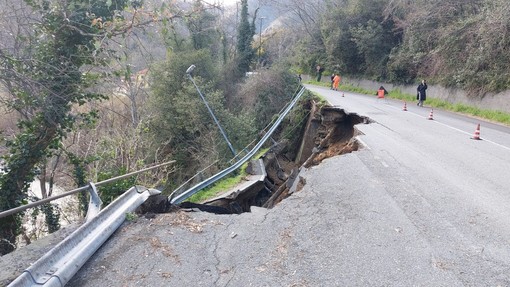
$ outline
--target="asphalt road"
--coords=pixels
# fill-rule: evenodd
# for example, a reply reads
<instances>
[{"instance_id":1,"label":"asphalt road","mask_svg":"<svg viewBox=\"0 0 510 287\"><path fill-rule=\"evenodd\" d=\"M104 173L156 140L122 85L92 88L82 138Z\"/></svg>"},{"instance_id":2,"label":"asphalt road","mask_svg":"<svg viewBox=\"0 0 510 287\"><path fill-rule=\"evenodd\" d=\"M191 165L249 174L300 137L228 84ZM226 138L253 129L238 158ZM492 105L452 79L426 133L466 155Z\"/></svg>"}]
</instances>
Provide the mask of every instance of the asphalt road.
<instances>
[{"instance_id":1,"label":"asphalt road","mask_svg":"<svg viewBox=\"0 0 510 287\"><path fill-rule=\"evenodd\" d=\"M308 87L324 96L334 105L370 118L375 122L356 126L364 134L357 137L364 145L363 149L347 155L326 159L321 165L301 171L300 176L306 180L305 186L273 209L254 208L253 212L240 215L216 215L198 212L159 215L153 219L140 218L137 222L126 223L70 282L68 286L510 286L510 128L436 110L432 111L434 120L427 120L431 109L409 103L406 111L402 111L403 103L355 94L336 92L324 88ZM477 123L481 123L481 141L471 140Z\"/></svg>"}]
</instances>

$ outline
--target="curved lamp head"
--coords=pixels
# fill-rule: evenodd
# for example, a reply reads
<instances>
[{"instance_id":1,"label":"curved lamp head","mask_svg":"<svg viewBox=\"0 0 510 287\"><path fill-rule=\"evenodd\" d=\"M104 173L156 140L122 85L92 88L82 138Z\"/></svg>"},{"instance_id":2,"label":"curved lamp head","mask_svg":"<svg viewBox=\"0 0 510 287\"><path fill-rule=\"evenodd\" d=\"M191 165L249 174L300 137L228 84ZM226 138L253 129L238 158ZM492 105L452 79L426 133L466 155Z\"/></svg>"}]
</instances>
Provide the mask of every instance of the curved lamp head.
<instances>
[{"instance_id":1,"label":"curved lamp head","mask_svg":"<svg viewBox=\"0 0 510 287\"><path fill-rule=\"evenodd\" d=\"M186 74L191 74L195 68L196 66L192 64L186 71Z\"/></svg>"}]
</instances>

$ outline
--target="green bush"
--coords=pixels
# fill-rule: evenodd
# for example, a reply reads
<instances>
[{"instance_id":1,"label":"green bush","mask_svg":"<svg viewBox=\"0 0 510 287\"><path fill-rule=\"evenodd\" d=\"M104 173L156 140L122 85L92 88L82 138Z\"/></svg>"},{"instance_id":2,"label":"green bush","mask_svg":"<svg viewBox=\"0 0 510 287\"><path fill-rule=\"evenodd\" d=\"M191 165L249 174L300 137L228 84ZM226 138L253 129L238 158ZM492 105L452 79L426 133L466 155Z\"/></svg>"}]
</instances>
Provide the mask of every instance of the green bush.
<instances>
[{"instance_id":1,"label":"green bush","mask_svg":"<svg viewBox=\"0 0 510 287\"><path fill-rule=\"evenodd\" d=\"M116 199L118 197L124 193L129 189L135 185L136 181L136 177L134 176L124 179L118 180L114 182L107 184L98 187L98 192L104 206L106 206ZM125 174L126 170L123 168L113 171L99 172L97 182L101 181Z\"/></svg>"}]
</instances>

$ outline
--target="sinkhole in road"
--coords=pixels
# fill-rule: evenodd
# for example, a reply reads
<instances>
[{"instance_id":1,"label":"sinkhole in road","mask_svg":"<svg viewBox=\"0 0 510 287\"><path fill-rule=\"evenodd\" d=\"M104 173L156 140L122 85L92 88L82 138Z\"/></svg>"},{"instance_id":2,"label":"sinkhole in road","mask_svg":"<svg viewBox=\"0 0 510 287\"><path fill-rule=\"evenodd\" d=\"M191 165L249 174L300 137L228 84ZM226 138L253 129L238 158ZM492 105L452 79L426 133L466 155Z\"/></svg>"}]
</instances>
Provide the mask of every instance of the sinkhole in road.
<instances>
[{"instance_id":1,"label":"sinkhole in road","mask_svg":"<svg viewBox=\"0 0 510 287\"><path fill-rule=\"evenodd\" d=\"M349 113L339 107L323 106L319 108L315 102L309 100L305 107L308 117L303 120L299 130L294 137L273 141L273 145L261 158L267 175L264 181L259 181L248 187L234 190L224 195L200 204L188 202L181 203L177 209L197 210L221 214L239 214L245 212L249 212L252 206L271 208L293 193L300 190L306 184L305 180L298 175L301 168L309 168L315 165L319 165L324 159L356 151L360 148L360 144L356 137L362 133L355 126L359 124L368 124L372 122L368 117L361 116L355 113ZM150 208L151 200L142 209L146 212L167 212L177 210L166 203L163 208L160 201L155 208ZM247 169L248 173L256 174L253 160ZM279 139L285 129L283 126L274 137Z\"/></svg>"}]
</instances>

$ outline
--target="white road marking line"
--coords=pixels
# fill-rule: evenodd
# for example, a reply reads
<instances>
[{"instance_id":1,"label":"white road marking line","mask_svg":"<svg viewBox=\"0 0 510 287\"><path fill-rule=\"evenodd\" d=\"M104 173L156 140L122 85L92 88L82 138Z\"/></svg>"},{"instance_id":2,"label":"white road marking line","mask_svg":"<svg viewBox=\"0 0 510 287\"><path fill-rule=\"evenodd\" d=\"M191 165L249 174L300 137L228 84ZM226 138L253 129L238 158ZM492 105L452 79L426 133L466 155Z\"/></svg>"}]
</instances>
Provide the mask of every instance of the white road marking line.
<instances>
[{"instance_id":1,"label":"white road marking line","mask_svg":"<svg viewBox=\"0 0 510 287\"><path fill-rule=\"evenodd\" d=\"M482 140L492 144L508 150L510 150L510 147L505 146L487 139L483 138L480 139ZM458 131L468 135L473 135L471 134L456 128L443 123L439 122L436 121L436 123L444 126Z\"/></svg>"},{"instance_id":2,"label":"white road marking line","mask_svg":"<svg viewBox=\"0 0 510 287\"><path fill-rule=\"evenodd\" d=\"M441 122L434 120L433 122L444 126L451 129L467 135L473 135L467 132ZM510 147L505 146L501 144L494 142L485 138L481 138L482 140L487 142L505 149L510 150ZM423 116L414 112L412 112L408 110L407 112L421 118L423 118ZM396 107L389 105L391 107L398 110L401 110Z\"/></svg>"}]
</instances>

